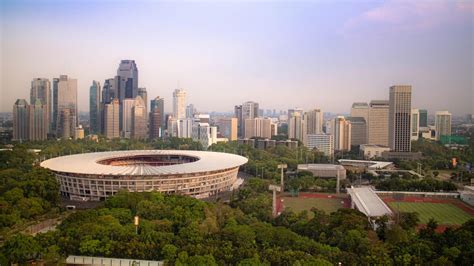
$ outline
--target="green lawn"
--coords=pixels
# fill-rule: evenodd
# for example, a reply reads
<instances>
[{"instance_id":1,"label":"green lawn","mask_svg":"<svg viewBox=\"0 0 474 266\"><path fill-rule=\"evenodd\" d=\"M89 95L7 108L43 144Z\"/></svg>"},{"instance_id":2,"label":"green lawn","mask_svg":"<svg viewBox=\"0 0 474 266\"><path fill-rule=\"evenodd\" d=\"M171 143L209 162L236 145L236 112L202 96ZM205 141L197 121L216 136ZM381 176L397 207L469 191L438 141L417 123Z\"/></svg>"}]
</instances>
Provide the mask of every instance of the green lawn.
<instances>
[{"instance_id":1,"label":"green lawn","mask_svg":"<svg viewBox=\"0 0 474 266\"><path fill-rule=\"evenodd\" d=\"M297 213L305 210L310 211L314 207L318 209L322 210L329 214L329 213L334 212L343 207L343 204L341 203L342 199L330 198L305 198L287 197L283 197L284 201L283 204L285 208L289 208L293 211Z\"/></svg>"},{"instance_id":2,"label":"green lawn","mask_svg":"<svg viewBox=\"0 0 474 266\"><path fill-rule=\"evenodd\" d=\"M417 212L419 215L421 225L422 224L426 224L430 218L434 218L439 224L443 224L460 225L472 218L470 215L461 209L451 204L447 203L435 203L407 202L400 202L400 211L405 212ZM389 206L396 212L398 209L398 202L388 202Z\"/></svg>"}]
</instances>

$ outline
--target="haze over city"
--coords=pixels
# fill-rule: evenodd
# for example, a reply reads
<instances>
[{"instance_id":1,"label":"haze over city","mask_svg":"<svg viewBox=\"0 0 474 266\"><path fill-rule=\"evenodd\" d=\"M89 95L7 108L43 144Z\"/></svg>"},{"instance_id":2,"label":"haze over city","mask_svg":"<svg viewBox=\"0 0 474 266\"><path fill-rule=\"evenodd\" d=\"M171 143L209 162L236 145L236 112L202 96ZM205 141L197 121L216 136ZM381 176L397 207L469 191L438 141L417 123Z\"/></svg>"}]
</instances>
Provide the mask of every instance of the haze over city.
<instances>
[{"instance_id":1,"label":"haze over city","mask_svg":"<svg viewBox=\"0 0 474 266\"><path fill-rule=\"evenodd\" d=\"M331 3L324 1L294 3L274 2L179 3L146 1L137 2L25 1L1 1L1 82L0 112L11 112L12 103L18 98L29 98L30 81L35 77L54 78L64 74L78 80L78 102L80 111L88 111L88 91L93 80L103 81L114 76L121 58L135 60L140 71L139 86L146 87L150 97L160 96L166 99L165 111L171 111L172 91L179 86L187 90L189 103L193 103L199 110L233 112L233 106L248 100L258 101L262 109L321 108L327 112L348 113L353 102L386 99L389 86L396 84L410 84L413 88L413 107L425 108L431 111L448 110L456 115L474 113L473 74L473 4L469 1L404 2L396 1L367 1L363 3Z\"/></svg>"}]
</instances>

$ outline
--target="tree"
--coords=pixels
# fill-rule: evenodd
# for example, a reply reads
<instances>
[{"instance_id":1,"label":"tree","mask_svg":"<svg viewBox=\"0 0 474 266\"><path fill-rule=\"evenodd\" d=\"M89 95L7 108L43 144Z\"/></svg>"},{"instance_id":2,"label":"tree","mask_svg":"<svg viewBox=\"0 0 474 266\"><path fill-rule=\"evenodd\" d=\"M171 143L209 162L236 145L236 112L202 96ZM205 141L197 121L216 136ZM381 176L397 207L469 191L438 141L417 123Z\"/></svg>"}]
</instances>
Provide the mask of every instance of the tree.
<instances>
[{"instance_id":1,"label":"tree","mask_svg":"<svg viewBox=\"0 0 474 266\"><path fill-rule=\"evenodd\" d=\"M35 259L39 256L41 248L35 239L31 236L21 234L17 234L7 240L4 244L2 251L6 256L7 260L11 263L18 263L22 264L27 262L27 261Z\"/></svg>"}]
</instances>

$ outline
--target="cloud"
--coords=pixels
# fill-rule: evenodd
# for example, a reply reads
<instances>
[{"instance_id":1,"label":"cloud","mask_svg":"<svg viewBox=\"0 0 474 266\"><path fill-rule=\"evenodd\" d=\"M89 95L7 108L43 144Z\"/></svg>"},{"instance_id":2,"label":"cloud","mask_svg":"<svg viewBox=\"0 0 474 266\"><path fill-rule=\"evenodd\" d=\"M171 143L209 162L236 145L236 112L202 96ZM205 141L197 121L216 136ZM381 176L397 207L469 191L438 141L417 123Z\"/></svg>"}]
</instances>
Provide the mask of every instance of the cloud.
<instances>
[{"instance_id":1,"label":"cloud","mask_svg":"<svg viewBox=\"0 0 474 266\"><path fill-rule=\"evenodd\" d=\"M351 31L367 27L371 28L378 27L385 29L389 29L401 31L426 30L445 24L449 24L468 21L471 23L474 15L474 1L448 1L436 0L432 1L422 0L417 1L393 0L389 0L364 12L358 16L350 19L344 24L344 31Z\"/></svg>"}]
</instances>

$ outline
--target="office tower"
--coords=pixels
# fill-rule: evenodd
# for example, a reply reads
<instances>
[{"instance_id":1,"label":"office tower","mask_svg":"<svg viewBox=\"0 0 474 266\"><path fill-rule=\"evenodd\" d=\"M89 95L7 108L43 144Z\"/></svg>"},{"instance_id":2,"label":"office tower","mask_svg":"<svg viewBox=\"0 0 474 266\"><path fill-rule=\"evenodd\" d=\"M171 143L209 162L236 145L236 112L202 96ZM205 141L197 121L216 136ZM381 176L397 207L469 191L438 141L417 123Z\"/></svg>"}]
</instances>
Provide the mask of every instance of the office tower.
<instances>
[{"instance_id":1,"label":"office tower","mask_svg":"<svg viewBox=\"0 0 474 266\"><path fill-rule=\"evenodd\" d=\"M161 131L162 127L162 115L159 108L156 108L150 112L149 119L149 138L153 140L153 139L160 138L162 135Z\"/></svg>"},{"instance_id":2,"label":"office tower","mask_svg":"<svg viewBox=\"0 0 474 266\"><path fill-rule=\"evenodd\" d=\"M32 141L43 140L47 140L48 129L49 127L47 118L48 118L47 114L48 110L47 106L42 104L41 100L37 97L34 103L28 106L29 130L28 139Z\"/></svg>"},{"instance_id":3,"label":"office tower","mask_svg":"<svg viewBox=\"0 0 474 266\"><path fill-rule=\"evenodd\" d=\"M353 117L361 117L365 119L367 123L368 120L369 114L369 106L367 103L363 102L354 102L352 106L350 116Z\"/></svg>"},{"instance_id":4,"label":"office tower","mask_svg":"<svg viewBox=\"0 0 474 266\"><path fill-rule=\"evenodd\" d=\"M101 121L100 106L101 100L100 102L101 90L100 83L96 81L93 81L91 87L90 85L89 106L89 111L90 133L92 134L96 134L100 132L101 130Z\"/></svg>"},{"instance_id":5,"label":"office tower","mask_svg":"<svg viewBox=\"0 0 474 266\"><path fill-rule=\"evenodd\" d=\"M307 134L318 134L322 133L323 125L324 122L323 117L323 112L319 109L315 109L307 112L306 115L307 130Z\"/></svg>"},{"instance_id":6,"label":"office tower","mask_svg":"<svg viewBox=\"0 0 474 266\"><path fill-rule=\"evenodd\" d=\"M186 117L186 91L182 89L176 89L173 93L173 117L178 120L185 119Z\"/></svg>"},{"instance_id":7,"label":"office tower","mask_svg":"<svg viewBox=\"0 0 474 266\"><path fill-rule=\"evenodd\" d=\"M313 149L315 148L319 151L324 153L324 155L329 157L333 157L334 153L334 142L333 135L329 134L321 133L317 134L308 134L307 136L307 140L306 145L309 149Z\"/></svg>"},{"instance_id":8,"label":"office tower","mask_svg":"<svg viewBox=\"0 0 474 266\"><path fill-rule=\"evenodd\" d=\"M13 140L24 141L29 139L29 119L28 104L25 99L17 99L13 107Z\"/></svg>"},{"instance_id":9,"label":"office tower","mask_svg":"<svg viewBox=\"0 0 474 266\"><path fill-rule=\"evenodd\" d=\"M346 151L350 151L351 149L351 123L342 116L338 116L332 120L332 123L331 128L334 141L334 148L335 150Z\"/></svg>"},{"instance_id":10,"label":"office tower","mask_svg":"<svg viewBox=\"0 0 474 266\"><path fill-rule=\"evenodd\" d=\"M53 102L55 97L58 101L56 102L57 106L53 107L53 113L55 108L57 113L56 122L56 135L60 137L65 138L74 137L75 129L77 126L77 79L72 79L65 75L61 75L59 79L55 79L53 83L53 95ZM68 109L68 111L62 112L63 109ZM63 119L70 119L67 121Z\"/></svg>"},{"instance_id":11,"label":"office tower","mask_svg":"<svg viewBox=\"0 0 474 266\"><path fill-rule=\"evenodd\" d=\"M262 118L258 117L256 118L250 119L246 119L245 122L245 133L244 137L247 138L251 138L255 137L266 138L270 139L272 135L271 126L272 123L270 118Z\"/></svg>"},{"instance_id":12,"label":"office tower","mask_svg":"<svg viewBox=\"0 0 474 266\"><path fill-rule=\"evenodd\" d=\"M132 109L135 103L135 99L127 99L129 98L122 100L121 111L122 111L121 122L122 127L121 128L121 136L125 138L129 138L131 137L132 125Z\"/></svg>"},{"instance_id":13,"label":"office tower","mask_svg":"<svg viewBox=\"0 0 474 266\"><path fill-rule=\"evenodd\" d=\"M135 98L138 94L138 71L137 66L134 60L121 60L120 64L117 70L118 84L118 97L120 102L127 98Z\"/></svg>"},{"instance_id":14,"label":"office tower","mask_svg":"<svg viewBox=\"0 0 474 266\"><path fill-rule=\"evenodd\" d=\"M112 100L118 97L118 86L119 82L118 77L114 78L113 78L105 80L104 85L102 89L102 103L104 104L108 104L112 102Z\"/></svg>"},{"instance_id":15,"label":"office tower","mask_svg":"<svg viewBox=\"0 0 474 266\"><path fill-rule=\"evenodd\" d=\"M210 124L210 115L208 114L195 114L193 120L194 120L201 123L206 123Z\"/></svg>"},{"instance_id":16,"label":"office tower","mask_svg":"<svg viewBox=\"0 0 474 266\"><path fill-rule=\"evenodd\" d=\"M289 114L288 119L288 138L291 139L297 139L301 141L302 143L306 143L307 128L305 118L302 110L295 110L291 109L288 113Z\"/></svg>"},{"instance_id":17,"label":"office tower","mask_svg":"<svg viewBox=\"0 0 474 266\"><path fill-rule=\"evenodd\" d=\"M52 116L50 117L51 125L51 131L49 132L53 132L56 133L57 124L58 110L58 89L59 79L57 78L53 78L53 95Z\"/></svg>"},{"instance_id":18,"label":"office tower","mask_svg":"<svg viewBox=\"0 0 474 266\"><path fill-rule=\"evenodd\" d=\"M419 127L428 127L428 114L427 110L423 109L419 109Z\"/></svg>"},{"instance_id":19,"label":"office tower","mask_svg":"<svg viewBox=\"0 0 474 266\"><path fill-rule=\"evenodd\" d=\"M222 136L226 137L229 141L232 141L237 140L238 135L237 137L238 119L236 118L221 118L218 124L219 130Z\"/></svg>"},{"instance_id":20,"label":"office tower","mask_svg":"<svg viewBox=\"0 0 474 266\"><path fill-rule=\"evenodd\" d=\"M400 152L410 152L411 150L410 130L411 124L411 94L412 88L408 85L398 85L390 87L389 106L389 146L393 151Z\"/></svg>"},{"instance_id":21,"label":"office tower","mask_svg":"<svg viewBox=\"0 0 474 266\"><path fill-rule=\"evenodd\" d=\"M362 117L347 117L347 119L351 124L351 145L356 146L358 146L362 144L367 144L367 125L366 120Z\"/></svg>"},{"instance_id":22,"label":"office tower","mask_svg":"<svg viewBox=\"0 0 474 266\"><path fill-rule=\"evenodd\" d=\"M443 136L451 136L451 122L452 114L447 111L437 111L435 117L435 128L436 140L440 140L442 135Z\"/></svg>"},{"instance_id":23,"label":"office tower","mask_svg":"<svg viewBox=\"0 0 474 266\"><path fill-rule=\"evenodd\" d=\"M56 136L59 138L68 139L72 137L70 136L74 137L75 129L72 124L74 119L72 117L73 111L69 108L63 108L59 110L58 124Z\"/></svg>"},{"instance_id":24,"label":"office tower","mask_svg":"<svg viewBox=\"0 0 474 266\"><path fill-rule=\"evenodd\" d=\"M411 140L418 140L419 132L420 114L419 109L412 109L411 112L411 123L410 136Z\"/></svg>"},{"instance_id":25,"label":"office tower","mask_svg":"<svg viewBox=\"0 0 474 266\"><path fill-rule=\"evenodd\" d=\"M178 128L174 131L177 131L177 135L176 136L180 138L191 138L192 136L192 127L194 123L194 119L190 118L184 118L186 119L178 120L177 120L176 124Z\"/></svg>"},{"instance_id":26,"label":"office tower","mask_svg":"<svg viewBox=\"0 0 474 266\"><path fill-rule=\"evenodd\" d=\"M236 105L234 108L234 117L237 118L237 133L238 137L243 137L244 135L244 130L243 132L244 124L243 126L244 121L242 118L242 105Z\"/></svg>"},{"instance_id":27,"label":"office tower","mask_svg":"<svg viewBox=\"0 0 474 266\"><path fill-rule=\"evenodd\" d=\"M138 88L138 91L137 96L140 96L142 99L143 100L146 112L148 112L148 101L146 88Z\"/></svg>"},{"instance_id":28,"label":"office tower","mask_svg":"<svg viewBox=\"0 0 474 266\"><path fill-rule=\"evenodd\" d=\"M116 138L120 137L119 130L119 101L116 97L116 99L112 100L112 102L108 104L105 104L104 111L105 115L104 124L104 132L105 136L109 139Z\"/></svg>"},{"instance_id":29,"label":"office tower","mask_svg":"<svg viewBox=\"0 0 474 266\"><path fill-rule=\"evenodd\" d=\"M195 114L197 113L196 109L193 104L189 104L186 108L186 118L194 118Z\"/></svg>"},{"instance_id":30,"label":"office tower","mask_svg":"<svg viewBox=\"0 0 474 266\"><path fill-rule=\"evenodd\" d=\"M75 133L75 137L76 141L78 139L84 139L84 127L83 129L82 125L78 125L80 126L76 127Z\"/></svg>"},{"instance_id":31,"label":"office tower","mask_svg":"<svg viewBox=\"0 0 474 266\"><path fill-rule=\"evenodd\" d=\"M208 147L215 143L217 143L217 127L211 126L207 123L194 123L192 127L192 139L201 143L204 149L208 150Z\"/></svg>"},{"instance_id":32,"label":"office tower","mask_svg":"<svg viewBox=\"0 0 474 266\"><path fill-rule=\"evenodd\" d=\"M132 116L131 126L132 130L131 131L131 137L135 139L145 139L147 135L147 117L146 108L143 99L139 96L137 96L134 101L134 103L132 109L131 118Z\"/></svg>"},{"instance_id":33,"label":"office tower","mask_svg":"<svg viewBox=\"0 0 474 266\"><path fill-rule=\"evenodd\" d=\"M163 131L166 127L166 117L164 111L164 99L158 96L154 99L150 101L150 111L153 112L154 112L155 109L158 109L161 117L161 124L160 126Z\"/></svg>"},{"instance_id":34,"label":"office tower","mask_svg":"<svg viewBox=\"0 0 474 266\"><path fill-rule=\"evenodd\" d=\"M39 98L41 104L45 106L45 112L46 120L45 122L47 126L46 130L46 134L50 133L51 121L51 111L52 101L51 88L51 84L49 80L44 78L34 78L31 83L30 98L30 102L33 106Z\"/></svg>"},{"instance_id":35,"label":"office tower","mask_svg":"<svg viewBox=\"0 0 474 266\"><path fill-rule=\"evenodd\" d=\"M372 144L377 145L384 146L388 147L388 132L389 110L389 101L383 100L374 100L370 102L369 108L368 129L367 134L368 144Z\"/></svg>"}]
</instances>

